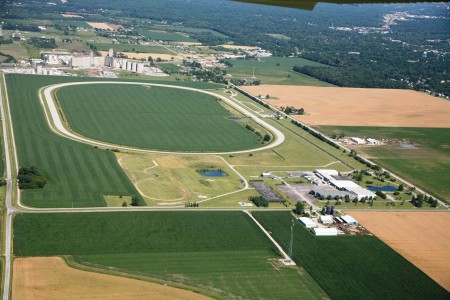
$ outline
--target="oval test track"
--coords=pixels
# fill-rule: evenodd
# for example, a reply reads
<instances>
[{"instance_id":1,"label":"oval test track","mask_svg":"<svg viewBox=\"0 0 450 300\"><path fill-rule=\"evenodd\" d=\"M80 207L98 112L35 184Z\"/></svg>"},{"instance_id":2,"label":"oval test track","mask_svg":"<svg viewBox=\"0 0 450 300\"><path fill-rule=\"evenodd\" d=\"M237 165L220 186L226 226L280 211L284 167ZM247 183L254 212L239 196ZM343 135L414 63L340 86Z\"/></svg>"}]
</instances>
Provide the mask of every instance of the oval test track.
<instances>
[{"instance_id":1,"label":"oval test track","mask_svg":"<svg viewBox=\"0 0 450 300\"><path fill-rule=\"evenodd\" d=\"M150 83L102 81L103 82L77 82L57 84L45 87L40 90L39 95L41 102L43 106L47 121L51 129L58 134L72 140L91 145L128 151L143 153L172 154L194 155L229 154L235 154L266 150L279 146L284 142L285 138L284 134L279 130L241 106L234 101L222 95L218 94L212 92L194 88L171 85ZM148 86L152 86L179 89L193 91L202 93L216 97L228 104L270 131L275 136L275 140L270 144L262 147L244 150L225 152L190 152L164 151L152 150L120 145L99 141L81 136L70 132L64 125L58 112L58 109L52 96L53 91L66 86L85 85L87 84L122 84Z\"/></svg>"}]
</instances>

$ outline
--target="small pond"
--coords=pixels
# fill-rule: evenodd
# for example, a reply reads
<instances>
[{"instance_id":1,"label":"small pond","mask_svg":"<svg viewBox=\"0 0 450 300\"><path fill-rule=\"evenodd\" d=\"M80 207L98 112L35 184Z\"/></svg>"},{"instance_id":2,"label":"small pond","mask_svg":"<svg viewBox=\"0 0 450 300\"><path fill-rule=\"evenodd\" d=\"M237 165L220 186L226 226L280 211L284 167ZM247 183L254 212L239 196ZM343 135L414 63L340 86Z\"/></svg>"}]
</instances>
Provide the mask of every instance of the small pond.
<instances>
[{"instance_id":1,"label":"small pond","mask_svg":"<svg viewBox=\"0 0 450 300\"><path fill-rule=\"evenodd\" d=\"M392 186L385 186L381 187L373 186L368 186L367 189L371 191L381 191L390 192L394 192L396 191L396 187Z\"/></svg>"},{"instance_id":2,"label":"small pond","mask_svg":"<svg viewBox=\"0 0 450 300\"><path fill-rule=\"evenodd\" d=\"M223 170L219 169L210 170L206 169L204 170L198 170L198 171L202 176L213 177L217 177L226 176L226 174Z\"/></svg>"}]
</instances>

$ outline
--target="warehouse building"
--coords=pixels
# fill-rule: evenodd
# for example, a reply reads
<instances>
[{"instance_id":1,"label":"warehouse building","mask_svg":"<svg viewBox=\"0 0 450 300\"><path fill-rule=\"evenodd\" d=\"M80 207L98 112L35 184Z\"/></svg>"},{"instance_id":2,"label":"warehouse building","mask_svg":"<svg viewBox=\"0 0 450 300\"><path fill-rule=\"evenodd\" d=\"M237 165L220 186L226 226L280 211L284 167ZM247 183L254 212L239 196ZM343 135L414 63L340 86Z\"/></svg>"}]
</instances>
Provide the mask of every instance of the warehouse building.
<instances>
[{"instance_id":1,"label":"warehouse building","mask_svg":"<svg viewBox=\"0 0 450 300\"><path fill-rule=\"evenodd\" d=\"M338 234L338 232L336 228L312 228L311 231L314 235L319 236L337 236Z\"/></svg>"},{"instance_id":2,"label":"warehouse building","mask_svg":"<svg viewBox=\"0 0 450 300\"><path fill-rule=\"evenodd\" d=\"M317 224L312 221L313 220L307 217L301 217L297 219L301 222L299 223L301 223L307 228L313 228L317 227Z\"/></svg>"}]
</instances>

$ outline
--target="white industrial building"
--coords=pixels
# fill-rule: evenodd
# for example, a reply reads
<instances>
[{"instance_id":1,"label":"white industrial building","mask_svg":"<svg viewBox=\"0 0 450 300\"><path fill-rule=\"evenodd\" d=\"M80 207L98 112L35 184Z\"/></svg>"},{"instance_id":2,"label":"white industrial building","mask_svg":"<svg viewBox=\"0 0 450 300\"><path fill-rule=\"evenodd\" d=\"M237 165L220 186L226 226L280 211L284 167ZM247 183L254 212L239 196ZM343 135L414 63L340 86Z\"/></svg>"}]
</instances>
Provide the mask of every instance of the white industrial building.
<instances>
[{"instance_id":1,"label":"white industrial building","mask_svg":"<svg viewBox=\"0 0 450 300\"><path fill-rule=\"evenodd\" d=\"M331 215L324 215L319 217L320 222L325 225L333 224L333 216Z\"/></svg>"},{"instance_id":2,"label":"white industrial building","mask_svg":"<svg viewBox=\"0 0 450 300\"><path fill-rule=\"evenodd\" d=\"M312 228L311 231L314 235L319 236L337 236L338 234L338 232L336 228Z\"/></svg>"},{"instance_id":3,"label":"white industrial building","mask_svg":"<svg viewBox=\"0 0 450 300\"><path fill-rule=\"evenodd\" d=\"M361 145L366 144L366 141L363 139L356 137L350 137L349 139L353 142L357 144L357 145Z\"/></svg>"},{"instance_id":4,"label":"white industrial building","mask_svg":"<svg viewBox=\"0 0 450 300\"><path fill-rule=\"evenodd\" d=\"M338 176L338 172L335 170L323 170L319 169L314 171L318 177L328 182L332 186L337 189L343 191L347 191L351 193L356 197L360 200L366 197L370 198L371 197L373 198L377 196L372 192L360 186L354 182L350 180L338 180L333 176Z\"/></svg>"},{"instance_id":5,"label":"white industrial building","mask_svg":"<svg viewBox=\"0 0 450 300\"><path fill-rule=\"evenodd\" d=\"M49 65L60 65L64 64L69 65L73 57L71 53L63 51L53 51L51 52L41 52L41 56L45 63Z\"/></svg>"},{"instance_id":6,"label":"white industrial building","mask_svg":"<svg viewBox=\"0 0 450 300\"><path fill-rule=\"evenodd\" d=\"M342 219L349 225L356 225L358 224L357 220L356 220L352 217L349 215L343 215L345 216L341 216L341 220Z\"/></svg>"},{"instance_id":7,"label":"white industrial building","mask_svg":"<svg viewBox=\"0 0 450 300\"><path fill-rule=\"evenodd\" d=\"M307 228L313 228L317 227L317 224L312 221L313 220L307 217L301 217L297 219Z\"/></svg>"},{"instance_id":8,"label":"white industrial building","mask_svg":"<svg viewBox=\"0 0 450 300\"><path fill-rule=\"evenodd\" d=\"M366 138L367 144L372 145L380 145L383 144L379 141L375 139L371 138L367 138L367 140Z\"/></svg>"}]
</instances>

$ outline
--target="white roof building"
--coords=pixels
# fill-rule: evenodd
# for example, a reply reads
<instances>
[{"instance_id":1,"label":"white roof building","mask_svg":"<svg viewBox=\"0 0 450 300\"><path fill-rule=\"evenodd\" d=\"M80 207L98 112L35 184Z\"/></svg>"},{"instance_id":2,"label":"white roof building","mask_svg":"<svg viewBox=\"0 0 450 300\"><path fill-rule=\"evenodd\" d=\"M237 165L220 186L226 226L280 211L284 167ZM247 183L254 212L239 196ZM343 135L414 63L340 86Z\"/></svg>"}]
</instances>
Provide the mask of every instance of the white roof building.
<instances>
[{"instance_id":1,"label":"white roof building","mask_svg":"<svg viewBox=\"0 0 450 300\"><path fill-rule=\"evenodd\" d=\"M360 186L354 182L350 180L338 180L332 179L328 181L331 182L329 183L339 189L343 189L352 193L356 196L359 200L366 197L376 197L376 195L372 192Z\"/></svg>"},{"instance_id":2,"label":"white roof building","mask_svg":"<svg viewBox=\"0 0 450 300\"><path fill-rule=\"evenodd\" d=\"M381 142L375 139L371 138L367 138L366 140L369 145L380 145L381 143Z\"/></svg>"},{"instance_id":3,"label":"white roof building","mask_svg":"<svg viewBox=\"0 0 450 300\"><path fill-rule=\"evenodd\" d=\"M358 224L357 220L356 220L352 217L349 215L343 215L345 216L341 216L341 220L342 219L349 225L354 225Z\"/></svg>"},{"instance_id":4,"label":"white roof building","mask_svg":"<svg viewBox=\"0 0 450 300\"><path fill-rule=\"evenodd\" d=\"M333 216L331 215L324 215L319 217L320 220L324 225L333 224Z\"/></svg>"},{"instance_id":5,"label":"white roof building","mask_svg":"<svg viewBox=\"0 0 450 300\"><path fill-rule=\"evenodd\" d=\"M353 142L359 145L362 144L366 144L366 141L363 139L356 137L350 137L349 139Z\"/></svg>"},{"instance_id":6,"label":"white roof building","mask_svg":"<svg viewBox=\"0 0 450 300\"><path fill-rule=\"evenodd\" d=\"M337 236L338 234L338 232L336 228L314 228L310 230L314 235L319 236Z\"/></svg>"},{"instance_id":7,"label":"white roof building","mask_svg":"<svg viewBox=\"0 0 450 300\"><path fill-rule=\"evenodd\" d=\"M317 227L317 224L313 222L310 218L306 217L301 217L297 219L307 228L313 228Z\"/></svg>"}]
</instances>

